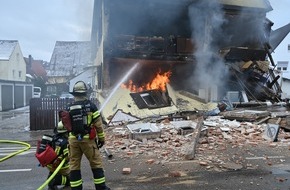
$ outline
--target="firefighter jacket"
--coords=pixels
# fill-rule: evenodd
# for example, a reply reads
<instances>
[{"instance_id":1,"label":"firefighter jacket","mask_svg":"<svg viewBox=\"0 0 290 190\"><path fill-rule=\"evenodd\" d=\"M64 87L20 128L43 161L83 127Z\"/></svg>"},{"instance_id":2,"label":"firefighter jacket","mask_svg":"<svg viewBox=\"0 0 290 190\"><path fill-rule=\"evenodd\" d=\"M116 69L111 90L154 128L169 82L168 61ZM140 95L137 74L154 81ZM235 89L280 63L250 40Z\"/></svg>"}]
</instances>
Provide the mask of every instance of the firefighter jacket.
<instances>
[{"instance_id":1,"label":"firefighter jacket","mask_svg":"<svg viewBox=\"0 0 290 190\"><path fill-rule=\"evenodd\" d=\"M94 103L87 99L86 98L76 97L75 100L75 102L67 108L67 111L71 112L69 111L73 108L71 107L77 107L77 105L81 105L85 111L86 115L86 120L85 118L86 123L84 124L86 128L85 131L87 131L83 134L82 138L85 139L93 139L98 138L98 140L103 142L105 141L105 137L104 132L102 118L99 111L98 110L97 106ZM76 132L75 134L73 129L69 134L69 138L78 138ZM72 123L73 125L73 120Z\"/></svg>"},{"instance_id":2,"label":"firefighter jacket","mask_svg":"<svg viewBox=\"0 0 290 190\"><path fill-rule=\"evenodd\" d=\"M68 141L67 137L64 136L64 134L56 134L53 139L54 149L55 153L57 154L57 158L51 163L46 166L50 172L54 172L55 170L62 161L63 159L67 160L65 162L59 171L60 174L63 175L68 175L69 173L69 169L68 146Z\"/></svg>"}]
</instances>

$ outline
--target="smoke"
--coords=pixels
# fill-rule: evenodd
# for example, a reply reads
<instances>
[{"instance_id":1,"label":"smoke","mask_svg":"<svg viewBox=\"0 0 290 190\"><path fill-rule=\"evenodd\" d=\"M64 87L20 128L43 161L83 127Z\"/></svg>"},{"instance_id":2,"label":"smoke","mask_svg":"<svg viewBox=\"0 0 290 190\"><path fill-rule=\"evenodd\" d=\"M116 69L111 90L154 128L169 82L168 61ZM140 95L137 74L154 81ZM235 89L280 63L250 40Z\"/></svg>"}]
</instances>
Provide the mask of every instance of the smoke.
<instances>
[{"instance_id":1,"label":"smoke","mask_svg":"<svg viewBox=\"0 0 290 190\"><path fill-rule=\"evenodd\" d=\"M74 14L70 18L72 21L69 27L78 34L78 38L84 40L82 41L86 41L90 40L92 24L93 12L93 7L94 1L90 0L79 1L77 0L66 0L62 2L64 5L69 7L73 10Z\"/></svg>"},{"instance_id":2,"label":"smoke","mask_svg":"<svg viewBox=\"0 0 290 190\"><path fill-rule=\"evenodd\" d=\"M192 40L195 45L196 50L194 53L196 60L196 64L194 72L191 81L195 81L194 85L206 89L211 87L214 85L222 85L224 80L223 80L227 75L227 69L225 64L218 54L219 50L218 47L213 38L215 36L218 34L222 34L222 26L225 22L224 16L220 4L215 0L204 0L197 3L193 4L189 7L189 11L190 23L192 31Z\"/></svg>"},{"instance_id":3,"label":"smoke","mask_svg":"<svg viewBox=\"0 0 290 190\"><path fill-rule=\"evenodd\" d=\"M106 3L110 8L107 10L110 10L110 28L109 32L113 34L122 34L140 36L162 36L174 34L175 35L180 34L184 31L185 27L183 22L184 18L180 18L182 14L186 9L186 5L170 0L166 0L150 1L142 0L138 1L134 0L121 1L117 0L111 0Z\"/></svg>"}]
</instances>

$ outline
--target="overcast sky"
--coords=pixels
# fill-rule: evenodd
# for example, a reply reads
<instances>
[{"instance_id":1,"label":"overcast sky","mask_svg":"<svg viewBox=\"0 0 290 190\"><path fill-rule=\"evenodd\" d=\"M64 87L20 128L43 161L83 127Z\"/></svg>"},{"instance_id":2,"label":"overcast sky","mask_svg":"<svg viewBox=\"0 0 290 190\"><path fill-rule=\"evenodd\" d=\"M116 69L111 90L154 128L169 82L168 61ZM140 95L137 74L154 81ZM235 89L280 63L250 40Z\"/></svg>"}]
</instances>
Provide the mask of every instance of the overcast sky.
<instances>
[{"instance_id":1,"label":"overcast sky","mask_svg":"<svg viewBox=\"0 0 290 190\"><path fill-rule=\"evenodd\" d=\"M50 61L51 55L53 51L56 41L77 41L90 40L90 35L92 20L93 0L2 0L0 3L0 40L18 40L24 57L27 57L31 54L34 59L38 59L46 61Z\"/></svg>"},{"instance_id":2,"label":"overcast sky","mask_svg":"<svg viewBox=\"0 0 290 190\"><path fill-rule=\"evenodd\" d=\"M90 35L92 20L93 0L2 0L0 3L0 40L18 40L24 57L27 57L31 54L34 59L40 59L46 61L50 61L51 55L56 41L79 41L90 40ZM273 30L274 30L290 23L290 13L289 9L290 5L290 0L269 0L274 10L267 14L267 17L274 22ZM288 45L290 42L290 33L285 39L273 53L274 61L290 61L290 54L287 49Z\"/></svg>"}]
</instances>

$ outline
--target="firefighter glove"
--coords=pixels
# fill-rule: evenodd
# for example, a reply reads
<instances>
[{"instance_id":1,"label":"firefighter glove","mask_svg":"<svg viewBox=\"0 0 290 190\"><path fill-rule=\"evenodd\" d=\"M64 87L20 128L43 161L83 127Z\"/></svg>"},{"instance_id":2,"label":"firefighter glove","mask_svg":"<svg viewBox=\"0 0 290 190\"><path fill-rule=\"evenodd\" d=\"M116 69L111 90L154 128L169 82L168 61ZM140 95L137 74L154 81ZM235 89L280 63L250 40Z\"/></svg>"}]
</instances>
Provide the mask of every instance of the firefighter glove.
<instances>
[{"instance_id":1,"label":"firefighter glove","mask_svg":"<svg viewBox=\"0 0 290 190\"><path fill-rule=\"evenodd\" d=\"M52 163L52 167L54 170L58 167L62 160L59 158L55 159L56 160Z\"/></svg>"},{"instance_id":2,"label":"firefighter glove","mask_svg":"<svg viewBox=\"0 0 290 190\"><path fill-rule=\"evenodd\" d=\"M101 148L105 143L106 142L102 141L99 140L97 144L98 148Z\"/></svg>"}]
</instances>

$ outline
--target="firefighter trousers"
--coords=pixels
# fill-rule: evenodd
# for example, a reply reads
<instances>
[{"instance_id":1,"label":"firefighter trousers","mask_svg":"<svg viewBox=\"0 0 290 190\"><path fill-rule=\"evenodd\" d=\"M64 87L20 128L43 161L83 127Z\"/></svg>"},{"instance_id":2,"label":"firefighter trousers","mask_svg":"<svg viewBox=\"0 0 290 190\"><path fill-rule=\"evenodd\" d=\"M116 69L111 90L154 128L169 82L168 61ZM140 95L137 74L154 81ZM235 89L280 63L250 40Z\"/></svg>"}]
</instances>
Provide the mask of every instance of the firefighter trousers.
<instances>
[{"instance_id":1,"label":"firefighter trousers","mask_svg":"<svg viewBox=\"0 0 290 190\"><path fill-rule=\"evenodd\" d=\"M82 180L80 168L81 168L81 160L84 153L85 156L88 160L90 164L94 178L94 182L96 189L100 190L103 189L108 189L105 184L105 178L102 163L102 159L99 150L95 141L96 140L86 139L78 140L75 138L69 138L69 146L70 168L71 171L70 176L70 182L72 190L75 189L82 189Z\"/></svg>"}]
</instances>

